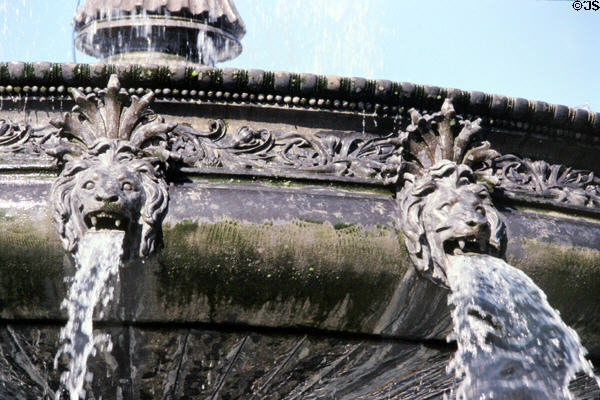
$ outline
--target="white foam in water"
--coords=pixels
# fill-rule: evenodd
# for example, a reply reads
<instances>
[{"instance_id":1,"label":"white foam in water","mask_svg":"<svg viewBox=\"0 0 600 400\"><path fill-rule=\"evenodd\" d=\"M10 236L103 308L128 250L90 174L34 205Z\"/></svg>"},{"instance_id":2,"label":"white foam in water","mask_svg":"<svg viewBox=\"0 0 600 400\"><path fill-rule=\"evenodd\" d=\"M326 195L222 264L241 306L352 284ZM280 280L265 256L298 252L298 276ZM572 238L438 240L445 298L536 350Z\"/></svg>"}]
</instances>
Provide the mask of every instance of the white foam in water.
<instances>
[{"instance_id":1,"label":"white foam in water","mask_svg":"<svg viewBox=\"0 0 600 400\"><path fill-rule=\"evenodd\" d=\"M461 381L455 395L459 399L471 400L482 399L573 399L567 385L579 371L594 377L592 364L585 358L586 351L581 344L577 333L563 322L558 312L550 306L543 291L524 273L497 258L486 256L452 256L447 273L452 292L448 301L453 308L452 315L454 330L451 339L457 340L458 350L449 367Z\"/></svg>"},{"instance_id":2,"label":"white foam in water","mask_svg":"<svg viewBox=\"0 0 600 400\"><path fill-rule=\"evenodd\" d=\"M95 354L96 348L100 345L106 346L107 352L111 350L110 338L106 335L93 337L93 314L95 306L100 303L105 307L112 298L114 288L108 285L112 277L117 275L121 261L122 247L124 233L116 231L101 231L87 233L80 241L76 255L77 270L66 298L60 306L67 309L69 318L66 326L61 329L60 338L62 345L55 358L55 369L60 355L65 354L69 359L69 369L61 374L61 386L69 392L70 400L77 400L85 398L85 391L83 387L86 378L92 379L86 375L88 357ZM61 390L55 395L59 400Z\"/></svg>"}]
</instances>

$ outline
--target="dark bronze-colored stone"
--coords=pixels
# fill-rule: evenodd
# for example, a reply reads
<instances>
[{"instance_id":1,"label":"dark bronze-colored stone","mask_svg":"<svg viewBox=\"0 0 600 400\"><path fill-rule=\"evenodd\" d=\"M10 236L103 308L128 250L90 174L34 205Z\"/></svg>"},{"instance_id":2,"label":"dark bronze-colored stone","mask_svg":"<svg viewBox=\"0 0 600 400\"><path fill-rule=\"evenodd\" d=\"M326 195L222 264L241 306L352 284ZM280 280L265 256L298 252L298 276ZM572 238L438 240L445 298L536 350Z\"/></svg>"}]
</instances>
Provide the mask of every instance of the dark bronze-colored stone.
<instances>
[{"instance_id":1,"label":"dark bronze-colored stone","mask_svg":"<svg viewBox=\"0 0 600 400\"><path fill-rule=\"evenodd\" d=\"M174 125L165 123L146 108L153 98L151 91L141 98L121 94L118 80L113 76L106 90L99 99L94 93L86 96L73 88L72 93L77 106L61 120L51 121L60 130L47 146L47 152L58 159L63 166L61 173L53 185L51 197L54 220L66 250L72 252L77 248L78 241L87 231L104 229L125 231L125 257L147 256L156 248L160 238L161 223L167 209L168 199L167 185L161 171L160 142L166 140L165 134L173 129ZM128 99L127 105L122 104Z\"/></svg>"},{"instance_id":2,"label":"dark bronze-colored stone","mask_svg":"<svg viewBox=\"0 0 600 400\"><path fill-rule=\"evenodd\" d=\"M456 382L444 372L454 347L444 342L450 324L443 273L444 259L459 250L502 254L502 222L506 225L507 261L526 272L544 291L596 360L600 355L598 328L600 233L598 203L588 192L596 189L597 114L490 94L384 81L230 69L32 63L0 63L0 220L0 399L40 399L56 388L65 359L58 360L58 371L51 366L65 314L59 305L75 267L65 255L48 215L54 206L45 204L57 171L75 184L64 197L70 201L67 224L94 210L95 194L82 188L94 172L102 189L113 190L117 171L133 181L156 177L155 188L169 185L168 212L158 210L155 228L163 218L164 246L156 256L139 259L140 251L128 251L110 306L95 315L94 327L112 336L114 348L89 360L94 379L87 387L88 395L110 399L198 398L295 399L341 398L406 399L443 398ZM129 215L140 216L146 189L118 200ZM109 91L115 92L121 121L131 115L130 123L105 124ZM593 398L598 393L590 381L579 378L572 387L577 398ZM115 154L123 154L124 166L151 165L155 172L123 171ZM406 242L420 244L425 251L407 254L403 235L425 232ZM117 73L125 88L116 90L104 90L111 73ZM61 131L48 123L74 104L79 106L58 124ZM150 100L149 90L157 96L153 114L143 103ZM43 148L59 159L56 167L48 163ZM424 264L427 258L437 269L418 273ZM114 132L126 125L132 125L130 136ZM443 97L451 98L457 111L447 102L439 112ZM397 181L395 199L387 183ZM154 229L155 249L161 231Z\"/></svg>"},{"instance_id":3,"label":"dark bronze-colored stone","mask_svg":"<svg viewBox=\"0 0 600 400\"><path fill-rule=\"evenodd\" d=\"M407 151L403 154L405 172L398 187L397 201L401 228L404 234L407 249L416 268L422 275L446 287L446 263L449 255L467 252L502 254L505 237L504 225L492 203L486 185L477 182L471 166L479 165L496 157L498 152L491 150L488 141L473 147L474 137L481 129L480 120L470 121L457 116L451 102L448 98L444 103L440 112L422 115L415 110L410 110L412 123L406 128Z\"/></svg>"},{"instance_id":4,"label":"dark bronze-colored stone","mask_svg":"<svg viewBox=\"0 0 600 400\"><path fill-rule=\"evenodd\" d=\"M558 164L553 165L543 160L535 161L513 155L504 155L494 159L492 164L494 177L498 179L501 191L512 193L527 193L540 196L559 203L594 208L600 207L600 180L592 171L578 170Z\"/></svg>"}]
</instances>

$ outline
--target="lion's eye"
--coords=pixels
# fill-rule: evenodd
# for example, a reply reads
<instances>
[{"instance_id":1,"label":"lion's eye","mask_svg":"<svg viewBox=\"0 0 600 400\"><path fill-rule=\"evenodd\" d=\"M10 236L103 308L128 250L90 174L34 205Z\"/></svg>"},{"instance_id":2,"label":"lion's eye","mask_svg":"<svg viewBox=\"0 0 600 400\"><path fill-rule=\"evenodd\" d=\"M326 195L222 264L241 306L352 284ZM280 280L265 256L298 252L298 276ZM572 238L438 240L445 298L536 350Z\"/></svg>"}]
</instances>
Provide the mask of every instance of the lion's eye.
<instances>
[{"instance_id":1,"label":"lion's eye","mask_svg":"<svg viewBox=\"0 0 600 400\"><path fill-rule=\"evenodd\" d=\"M83 188L89 190L94 189L95 185L93 181L86 181L88 182L84 183Z\"/></svg>"},{"instance_id":2,"label":"lion's eye","mask_svg":"<svg viewBox=\"0 0 600 400\"><path fill-rule=\"evenodd\" d=\"M447 212L449 210L450 206L450 204L448 203L443 203L442 205L438 207L438 210L443 212Z\"/></svg>"},{"instance_id":3,"label":"lion's eye","mask_svg":"<svg viewBox=\"0 0 600 400\"><path fill-rule=\"evenodd\" d=\"M466 177L460 177L458 181L458 186L461 186L470 184L472 182Z\"/></svg>"},{"instance_id":4,"label":"lion's eye","mask_svg":"<svg viewBox=\"0 0 600 400\"><path fill-rule=\"evenodd\" d=\"M122 190L129 191L133 190L133 185L129 182L124 182L122 185Z\"/></svg>"}]
</instances>

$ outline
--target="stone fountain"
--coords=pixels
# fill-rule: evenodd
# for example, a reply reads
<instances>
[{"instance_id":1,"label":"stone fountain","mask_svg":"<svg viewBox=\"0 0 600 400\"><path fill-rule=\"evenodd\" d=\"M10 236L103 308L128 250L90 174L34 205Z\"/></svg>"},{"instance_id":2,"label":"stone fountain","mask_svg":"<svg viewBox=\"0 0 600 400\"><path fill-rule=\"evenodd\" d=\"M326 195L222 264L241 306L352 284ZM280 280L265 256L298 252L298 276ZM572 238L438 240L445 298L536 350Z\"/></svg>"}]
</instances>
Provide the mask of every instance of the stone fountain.
<instances>
[{"instance_id":1,"label":"stone fountain","mask_svg":"<svg viewBox=\"0 0 600 400\"><path fill-rule=\"evenodd\" d=\"M189 62L212 66L217 62L222 62L238 56L242 50L240 41L245 33L245 26L235 7L232 0L168 0L122 1L113 2L101 0L85 1L75 15L75 44L77 48L92 56L103 59L108 63L144 63L151 59L154 64L168 64Z\"/></svg>"},{"instance_id":2,"label":"stone fountain","mask_svg":"<svg viewBox=\"0 0 600 400\"><path fill-rule=\"evenodd\" d=\"M233 398L311 399L316 398L415 399L440 398L457 384L444 370L456 348L445 340L452 328L447 298L447 257L459 250L503 257L529 275L542 288L567 323L578 332L592 359L600 359L600 183L596 161L600 135L600 114L539 101L382 80L209 67L200 43L188 43L188 35L205 35L236 50L245 27L230 2L170 1L123 2L114 13L97 1L86 1L76 16L77 45L108 62L98 64L0 63L0 222L4 233L0 239L0 310L1 326L0 398L53 398L67 361L58 359L58 370L51 366L67 316L60 306L76 267L72 257L86 231L117 230L125 232L123 264L115 281L113 301L95 315L94 329L112 336L113 348L89 359L88 398L118 399ZM588 377L574 379L571 390L581 399L599 395ZM162 53L157 65L135 64L138 51ZM131 34L133 47L104 46L106 39ZM161 44L184 43L198 51L172 51ZM137 45L158 32L165 41L147 39L152 48ZM139 25L138 16L151 14L149 27ZM222 15L195 8L205 2ZM164 64L172 56L180 62Z\"/></svg>"}]
</instances>

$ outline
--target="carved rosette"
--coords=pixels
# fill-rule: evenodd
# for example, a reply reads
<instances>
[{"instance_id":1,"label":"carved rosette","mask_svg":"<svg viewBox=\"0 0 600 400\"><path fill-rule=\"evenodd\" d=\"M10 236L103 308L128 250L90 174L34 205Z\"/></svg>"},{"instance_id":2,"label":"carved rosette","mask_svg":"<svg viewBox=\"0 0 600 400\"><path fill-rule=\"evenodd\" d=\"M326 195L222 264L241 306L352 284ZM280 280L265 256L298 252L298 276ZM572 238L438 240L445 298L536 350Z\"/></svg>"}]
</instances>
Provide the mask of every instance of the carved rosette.
<instances>
[{"instance_id":1,"label":"carved rosette","mask_svg":"<svg viewBox=\"0 0 600 400\"><path fill-rule=\"evenodd\" d=\"M499 255L503 252L505 235L504 226L491 200L487 187L477 180L472 168L487 164L498 155L487 142L479 143L475 140L481 129L481 120L470 121L457 116L450 100L446 99L440 111L432 114L422 114L413 109L409 111L412 121L406 128L406 142L403 167L404 173L398 184L397 201L400 224L411 259L417 269L422 275L440 285L447 286L446 269L449 259L452 255L470 252Z\"/></svg>"},{"instance_id":2,"label":"carved rosette","mask_svg":"<svg viewBox=\"0 0 600 400\"><path fill-rule=\"evenodd\" d=\"M76 104L71 113L66 113L63 118L50 122L59 129L46 144L46 152L59 160L62 170L52 187L51 198L54 221L66 250L75 251L82 235L91 230L125 230L125 257L147 256L155 249L160 241L161 223L167 209L168 193L163 171L168 153L165 149L167 134L175 125L166 123L147 108L154 96L150 92L142 97L130 96L120 90L118 79L113 75L110 80L107 89L98 96L94 94L86 96L73 88L71 93Z\"/></svg>"}]
</instances>

